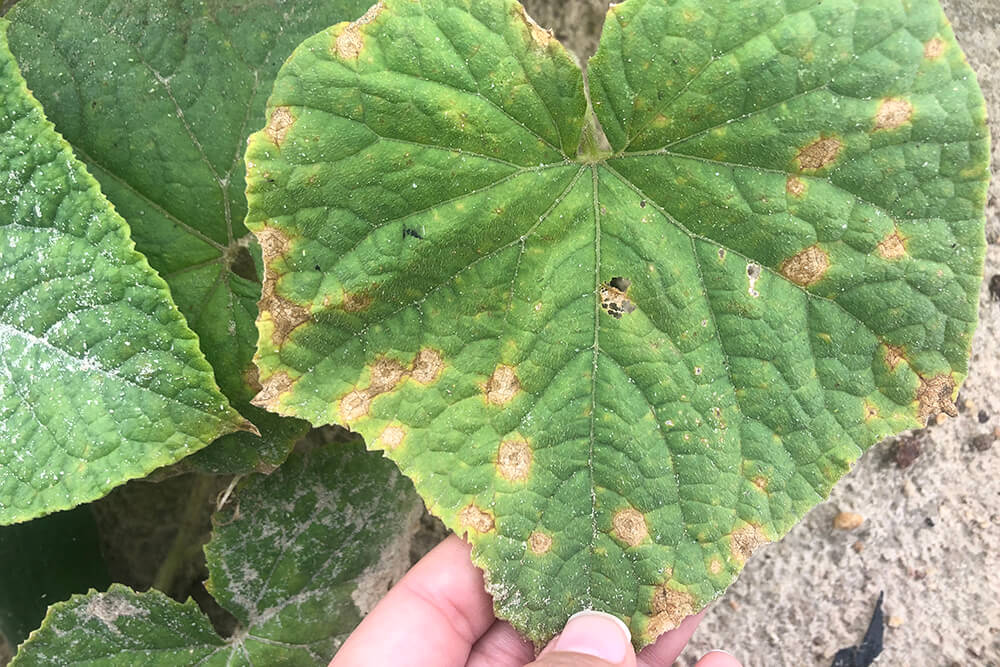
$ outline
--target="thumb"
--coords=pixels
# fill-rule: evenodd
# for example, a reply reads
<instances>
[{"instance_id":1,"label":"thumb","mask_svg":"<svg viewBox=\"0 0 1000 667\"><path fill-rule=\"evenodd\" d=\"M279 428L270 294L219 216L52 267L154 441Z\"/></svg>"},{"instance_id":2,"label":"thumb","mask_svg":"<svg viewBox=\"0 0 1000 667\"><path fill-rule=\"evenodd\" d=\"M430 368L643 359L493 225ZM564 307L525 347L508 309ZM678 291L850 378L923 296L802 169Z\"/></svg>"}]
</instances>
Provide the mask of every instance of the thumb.
<instances>
[{"instance_id":1,"label":"thumb","mask_svg":"<svg viewBox=\"0 0 1000 667\"><path fill-rule=\"evenodd\" d=\"M636 657L631 642L631 635L626 625L616 617L600 612L588 610L576 614L569 619L562 633L552 640L535 662L531 663L528 667L636 667Z\"/></svg>"}]
</instances>

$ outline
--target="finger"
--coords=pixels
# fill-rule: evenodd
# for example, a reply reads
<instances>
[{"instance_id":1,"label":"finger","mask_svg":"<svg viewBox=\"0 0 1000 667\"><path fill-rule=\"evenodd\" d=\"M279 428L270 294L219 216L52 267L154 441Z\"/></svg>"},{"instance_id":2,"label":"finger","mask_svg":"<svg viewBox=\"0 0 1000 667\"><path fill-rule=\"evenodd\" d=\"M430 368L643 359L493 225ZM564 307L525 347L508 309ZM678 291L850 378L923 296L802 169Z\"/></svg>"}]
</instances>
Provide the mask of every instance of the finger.
<instances>
[{"instance_id":1,"label":"finger","mask_svg":"<svg viewBox=\"0 0 1000 667\"><path fill-rule=\"evenodd\" d=\"M470 561L470 546L453 534L436 547L414 566L362 622L340 649L331 663L331 667L356 667L360 665L391 665L403 667L463 667L473 645L494 621L492 601L485 589L482 573Z\"/></svg>"},{"instance_id":2,"label":"finger","mask_svg":"<svg viewBox=\"0 0 1000 667\"><path fill-rule=\"evenodd\" d=\"M678 627L662 635L652 644L641 650L638 656L638 667L660 667L673 664L689 641L703 616L704 611L685 618Z\"/></svg>"},{"instance_id":3,"label":"finger","mask_svg":"<svg viewBox=\"0 0 1000 667\"><path fill-rule=\"evenodd\" d=\"M572 665L583 667L636 667L636 656L631 644L631 636L625 624L619 619L608 614L588 610L572 616L561 633L550 643L535 662L531 663L531 667L568 667Z\"/></svg>"},{"instance_id":4,"label":"finger","mask_svg":"<svg viewBox=\"0 0 1000 667\"><path fill-rule=\"evenodd\" d=\"M741 663L732 655L720 650L714 650L707 654L700 660L696 663L695 667L742 667Z\"/></svg>"},{"instance_id":5,"label":"finger","mask_svg":"<svg viewBox=\"0 0 1000 667\"><path fill-rule=\"evenodd\" d=\"M467 663L467 667L522 667L527 663L531 662L535 653L533 645L522 637L507 621L497 621L490 628L478 641L473 647Z\"/></svg>"}]
</instances>

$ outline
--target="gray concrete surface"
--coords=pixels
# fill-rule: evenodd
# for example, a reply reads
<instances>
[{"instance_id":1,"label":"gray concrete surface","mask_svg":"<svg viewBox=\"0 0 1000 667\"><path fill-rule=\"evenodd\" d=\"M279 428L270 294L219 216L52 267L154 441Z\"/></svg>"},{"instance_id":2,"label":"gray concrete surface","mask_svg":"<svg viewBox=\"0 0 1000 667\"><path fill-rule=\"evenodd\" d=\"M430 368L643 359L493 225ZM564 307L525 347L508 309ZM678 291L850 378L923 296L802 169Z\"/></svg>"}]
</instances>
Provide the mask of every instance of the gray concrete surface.
<instances>
[{"instance_id":1,"label":"gray concrete surface","mask_svg":"<svg viewBox=\"0 0 1000 667\"><path fill-rule=\"evenodd\" d=\"M875 446L834 491L829 501L815 508L783 541L761 549L750 561L738 582L711 608L681 664L693 665L695 657L712 648L726 648L752 667L830 665L835 650L861 641L879 591L885 591L885 609L893 624L887 628L881 666L1000 666L1000 442L980 452L969 441L1000 426L1000 302L989 300L987 280L1000 271L1000 205L1000 182L991 187L987 233L990 244L981 301L981 325L975 339L971 373L960 395L961 416L925 430L922 454L905 470L894 461L892 441ZM1000 0L944 0L945 9L973 67L977 70L993 119L1000 118ZM529 12L584 58L593 51L607 3L596 0L526 0ZM841 510L862 514L865 523L851 532L833 529L832 518ZM998 164L1000 132L993 122L994 165ZM991 418L979 424L980 409Z\"/></svg>"}]
</instances>

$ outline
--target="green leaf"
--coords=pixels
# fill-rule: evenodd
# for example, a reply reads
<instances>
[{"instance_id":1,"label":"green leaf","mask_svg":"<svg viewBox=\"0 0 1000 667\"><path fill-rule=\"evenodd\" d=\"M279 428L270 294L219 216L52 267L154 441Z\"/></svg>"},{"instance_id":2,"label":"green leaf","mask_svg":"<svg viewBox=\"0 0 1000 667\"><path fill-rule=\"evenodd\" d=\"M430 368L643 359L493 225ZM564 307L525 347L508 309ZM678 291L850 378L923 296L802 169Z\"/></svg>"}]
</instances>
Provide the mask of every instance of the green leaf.
<instances>
[{"instance_id":1,"label":"green leaf","mask_svg":"<svg viewBox=\"0 0 1000 667\"><path fill-rule=\"evenodd\" d=\"M627 619L639 647L718 596L732 582L755 547L782 536L874 442L946 410L965 376L983 262L988 146L983 98L936 0L629 0L611 7L598 52L587 67L596 119L588 111L582 74L552 35L533 24L514 0L383 0L358 23L336 25L301 44L276 79L267 128L251 137L247 153L249 226L261 239L267 270L258 362L264 389L256 401L283 414L349 426L400 464L434 513L471 540L499 613L537 642L548 639L581 607L595 607Z\"/></svg>"},{"instance_id":2,"label":"green leaf","mask_svg":"<svg viewBox=\"0 0 1000 667\"><path fill-rule=\"evenodd\" d=\"M206 546L210 574L207 588L219 603L241 622L232 638L221 639L193 601L179 603L154 590L140 594L117 584L104 593L93 591L52 606L43 625L19 648L13 666L63 664L69 655L73 664L119 665L123 659L157 665L326 665L345 637L409 564L406 548L421 507L410 483L391 463L358 447L334 444L306 453L296 453L272 475L254 475L237 490L225 509L216 514L213 540Z\"/></svg>"},{"instance_id":3,"label":"green leaf","mask_svg":"<svg viewBox=\"0 0 1000 667\"><path fill-rule=\"evenodd\" d=\"M23 641L42 620L50 603L66 599L73 593L83 592L92 587L107 587L110 583L108 569L101 554L98 531L90 506L82 506L69 511L60 512L22 524L0 527L0 603L0 631L13 646Z\"/></svg>"},{"instance_id":4,"label":"green leaf","mask_svg":"<svg viewBox=\"0 0 1000 667\"><path fill-rule=\"evenodd\" d=\"M101 194L98 186L44 116L40 105L29 93L5 42L6 21L0 21L0 256L0 524L18 522L98 498L113 487L194 452L224 433L253 428L232 409L214 382L212 370L200 352L197 338L172 302L166 285L133 248L128 227Z\"/></svg>"},{"instance_id":5,"label":"green leaf","mask_svg":"<svg viewBox=\"0 0 1000 667\"><path fill-rule=\"evenodd\" d=\"M281 463L308 426L302 421L282 419L248 404L258 389L253 361L260 282L251 253L259 253L242 222L246 211L242 157L248 133L262 122L265 100L279 65L303 38L335 22L363 12L370 0L252 0L248 2L181 0L80 0L69 12L63 0L24 0L11 10L10 45L25 69L25 76L55 124L101 184L107 196L130 225L137 247L168 283L179 308L196 334L223 390L237 409L260 429L260 438L248 433L229 435L184 465L213 472L244 473L257 467L266 471Z\"/></svg>"}]
</instances>

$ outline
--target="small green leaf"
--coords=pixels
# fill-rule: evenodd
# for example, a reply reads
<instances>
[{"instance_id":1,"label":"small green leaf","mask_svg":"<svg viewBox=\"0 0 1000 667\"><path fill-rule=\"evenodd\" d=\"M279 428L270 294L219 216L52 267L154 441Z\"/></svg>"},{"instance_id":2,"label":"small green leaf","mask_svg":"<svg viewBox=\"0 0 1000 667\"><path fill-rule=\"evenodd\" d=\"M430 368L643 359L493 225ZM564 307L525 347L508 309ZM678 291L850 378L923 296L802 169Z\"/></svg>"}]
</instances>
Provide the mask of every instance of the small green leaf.
<instances>
[{"instance_id":1,"label":"small green leaf","mask_svg":"<svg viewBox=\"0 0 1000 667\"><path fill-rule=\"evenodd\" d=\"M252 427L233 410L216 386L211 369L199 349L198 340L172 302L166 285L133 248L128 227L99 192L99 187L44 116L40 105L29 93L6 43L6 21L0 21L0 312L0 524L18 522L98 498L117 485L175 461L203 447L222 434Z\"/></svg>"},{"instance_id":2,"label":"small green leaf","mask_svg":"<svg viewBox=\"0 0 1000 667\"><path fill-rule=\"evenodd\" d=\"M781 537L874 442L948 410L966 371L983 263L988 144L983 98L936 0L627 0L611 7L598 51L587 68L593 113L588 110L583 76L564 49L512 0L383 0L357 22L335 26L303 42L275 80L267 128L251 137L247 154L250 229L261 239L267 271L259 326L260 405L319 424L345 423L395 460L446 525L468 535L500 614L536 641L546 641L579 608L595 607L627 619L640 647L725 591L756 546Z\"/></svg>"},{"instance_id":3,"label":"small green leaf","mask_svg":"<svg viewBox=\"0 0 1000 667\"><path fill-rule=\"evenodd\" d=\"M232 638L221 639L192 600L182 605L156 591L137 593L115 584L105 593L91 592L51 606L44 624L21 646L13 666L62 664L69 655L75 664L119 666L123 653L146 665L327 665L340 643L409 564L407 545L421 507L411 484L390 462L359 447L336 444L293 455L272 475L255 475L236 490L224 509L215 515L214 537L206 547L210 577L206 586L218 602L241 622Z\"/></svg>"},{"instance_id":4,"label":"small green leaf","mask_svg":"<svg viewBox=\"0 0 1000 667\"><path fill-rule=\"evenodd\" d=\"M220 473L244 473L257 467L267 471L282 462L293 444L307 429L305 422L280 418L248 404L258 388L253 361L260 282L252 254L258 252L242 222L246 211L242 158L247 135L263 118L265 99L280 64L304 37L364 10L370 0L334 0L219 2L144 0L80 0L68 12L65 0L24 0L11 10L10 46L24 67L26 80L56 125L101 184L105 193L131 227L136 246L167 281L178 306L194 330L224 392L238 410L258 427L261 437L246 433L229 435L184 463L185 467Z\"/></svg>"}]
</instances>

